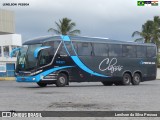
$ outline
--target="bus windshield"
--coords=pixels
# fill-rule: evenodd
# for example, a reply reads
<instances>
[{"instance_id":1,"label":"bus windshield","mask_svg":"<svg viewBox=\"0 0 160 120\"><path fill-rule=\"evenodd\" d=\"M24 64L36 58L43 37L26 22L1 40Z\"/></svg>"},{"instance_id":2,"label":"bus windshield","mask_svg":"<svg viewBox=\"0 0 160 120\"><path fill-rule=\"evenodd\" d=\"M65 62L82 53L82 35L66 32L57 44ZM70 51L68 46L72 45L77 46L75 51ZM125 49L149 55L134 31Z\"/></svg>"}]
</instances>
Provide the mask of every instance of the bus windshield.
<instances>
[{"instance_id":1,"label":"bus windshield","mask_svg":"<svg viewBox=\"0 0 160 120\"><path fill-rule=\"evenodd\" d=\"M19 71L28 71L33 70L36 66L37 62L36 64L36 58L34 56L34 52L36 48L41 46L43 44L35 44L31 45L23 45L19 52L17 59L17 65L16 69Z\"/></svg>"},{"instance_id":2,"label":"bus windshield","mask_svg":"<svg viewBox=\"0 0 160 120\"><path fill-rule=\"evenodd\" d=\"M16 71L28 71L35 70L36 68L44 66L52 62L52 60L54 56L55 52L60 44L60 42L58 41L48 41L42 44L35 44L27 45L23 45L19 52L18 56L17 57L17 64ZM37 48L42 46L50 46L50 48L41 50L39 53L37 58L34 57L34 52L36 49Z\"/></svg>"}]
</instances>

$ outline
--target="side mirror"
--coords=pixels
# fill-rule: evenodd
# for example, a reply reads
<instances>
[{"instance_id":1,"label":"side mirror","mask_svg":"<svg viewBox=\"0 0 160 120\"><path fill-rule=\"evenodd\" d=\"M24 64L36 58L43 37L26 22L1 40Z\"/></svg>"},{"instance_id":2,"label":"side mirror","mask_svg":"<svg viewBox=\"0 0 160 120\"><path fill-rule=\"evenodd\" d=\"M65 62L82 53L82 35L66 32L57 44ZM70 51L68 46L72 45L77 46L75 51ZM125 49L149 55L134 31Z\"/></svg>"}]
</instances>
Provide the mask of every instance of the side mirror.
<instances>
[{"instance_id":1,"label":"side mirror","mask_svg":"<svg viewBox=\"0 0 160 120\"><path fill-rule=\"evenodd\" d=\"M43 47L39 47L35 49L34 53L34 57L37 58L38 56L38 54L41 50L50 48L52 46L41 46Z\"/></svg>"},{"instance_id":2,"label":"side mirror","mask_svg":"<svg viewBox=\"0 0 160 120\"><path fill-rule=\"evenodd\" d=\"M12 58L12 57L15 53L15 52L20 50L22 48L16 48L11 51L9 56Z\"/></svg>"}]
</instances>

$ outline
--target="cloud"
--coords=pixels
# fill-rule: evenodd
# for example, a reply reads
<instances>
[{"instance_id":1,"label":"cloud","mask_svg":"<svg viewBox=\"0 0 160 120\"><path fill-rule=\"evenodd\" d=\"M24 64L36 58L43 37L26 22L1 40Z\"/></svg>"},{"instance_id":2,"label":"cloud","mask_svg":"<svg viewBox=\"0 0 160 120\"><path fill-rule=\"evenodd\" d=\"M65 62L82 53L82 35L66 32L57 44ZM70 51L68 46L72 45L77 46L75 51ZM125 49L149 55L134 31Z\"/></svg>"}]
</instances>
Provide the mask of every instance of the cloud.
<instances>
[{"instance_id":1,"label":"cloud","mask_svg":"<svg viewBox=\"0 0 160 120\"><path fill-rule=\"evenodd\" d=\"M160 8L159 6L155 7L137 7L137 0L115 0L117 1L109 0L38 0L40 1L34 0L1 0L0 3L22 2L26 2L31 5L27 7L6 7L2 6L3 9L9 9L15 11L16 17L16 31L22 34L25 40L33 37L50 34L46 31L51 27L55 27L54 22L64 17L71 18L77 24L76 28L81 30L82 35L92 36L107 37L114 39L127 40L132 40L131 35L133 31L137 30L141 30L141 26L145 21L149 19L153 19L153 16L159 15Z\"/></svg>"}]
</instances>

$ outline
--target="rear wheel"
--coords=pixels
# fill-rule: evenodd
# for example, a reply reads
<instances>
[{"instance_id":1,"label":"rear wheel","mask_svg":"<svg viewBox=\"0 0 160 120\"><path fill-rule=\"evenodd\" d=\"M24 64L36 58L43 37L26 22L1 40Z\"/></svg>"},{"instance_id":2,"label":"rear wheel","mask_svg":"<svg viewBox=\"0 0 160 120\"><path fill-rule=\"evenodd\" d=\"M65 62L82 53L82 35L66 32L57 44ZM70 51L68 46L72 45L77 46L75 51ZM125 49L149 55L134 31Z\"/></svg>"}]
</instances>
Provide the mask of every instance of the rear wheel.
<instances>
[{"instance_id":1,"label":"rear wheel","mask_svg":"<svg viewBox=\"0 0 160 120\"><path fill-rule=\"evenodd\" d=\"M139 84L141 81L141 77L139 73L135 73L133 77L133 80L131 81L132 83L132 85L139 85Z\"/></svg>"},{"instance_id":2,"label":"rear wheel","mask_svg":"<svg viewBox=\"0 0 160 120\"><path fill-rule=\"evenodd\" d=\"M63 87L67 84L68 80L66 75L62 73L60 73L57 78L56 85L58 87Z\"/></svg>"},{"instance_id":3,"label":"rear wheel","mask_svg":"<svg viewBox=\"0 0 160 120\"><path fill-rule=\"evenodd\" d=\"M107 81L101 83L105 86L112 86L113 84L113 82L105 82Z\"/></svg>"},{"instance_id":4,"label":"rear wheel","mask_svg":"<svg viewBox=\"0 0 160 120\"><path fill-rule=\"evenodd\" d=\"M122 85L130 85L131 81L131 75L127 73L126 72L123 76Z\"/></svg>"},{"instance_id":5,"label":"rear wheel","mask_svg":"<svg viewBox=\"0 0 160 120\"><path fill-rule=\"evenodd\" d=\"M38 84L37 82L38 86L42 87L46 87L47 85L47 83L38 82Z\"/></svg>"}]
</instances>

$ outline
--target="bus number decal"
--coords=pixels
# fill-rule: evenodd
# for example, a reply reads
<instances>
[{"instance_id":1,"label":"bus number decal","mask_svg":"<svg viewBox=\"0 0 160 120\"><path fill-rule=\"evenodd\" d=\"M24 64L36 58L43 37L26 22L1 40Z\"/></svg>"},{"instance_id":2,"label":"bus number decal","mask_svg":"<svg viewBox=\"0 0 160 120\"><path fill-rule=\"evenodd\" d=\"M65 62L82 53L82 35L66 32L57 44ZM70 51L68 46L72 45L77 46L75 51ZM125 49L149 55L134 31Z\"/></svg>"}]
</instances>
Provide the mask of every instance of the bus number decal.
<instances>
[{"instance_id":1,"label":"bus number decal","mask_svg":"<svg viewBox=\"0 0 160 120\"><path fill-rule=\"evenodd\" d=\"M123 68L124 67L120 65L116 65L117 63L117 59L116 58L112 58L111 60L108 58L106 58L100 62L99 66L99 70L104 71L109 70L107 71L111 71L111 73L114 73L116 71L121 71ZM105 65L105 66L104 67L104 65Z\"/></svg>"}]
</instances>

